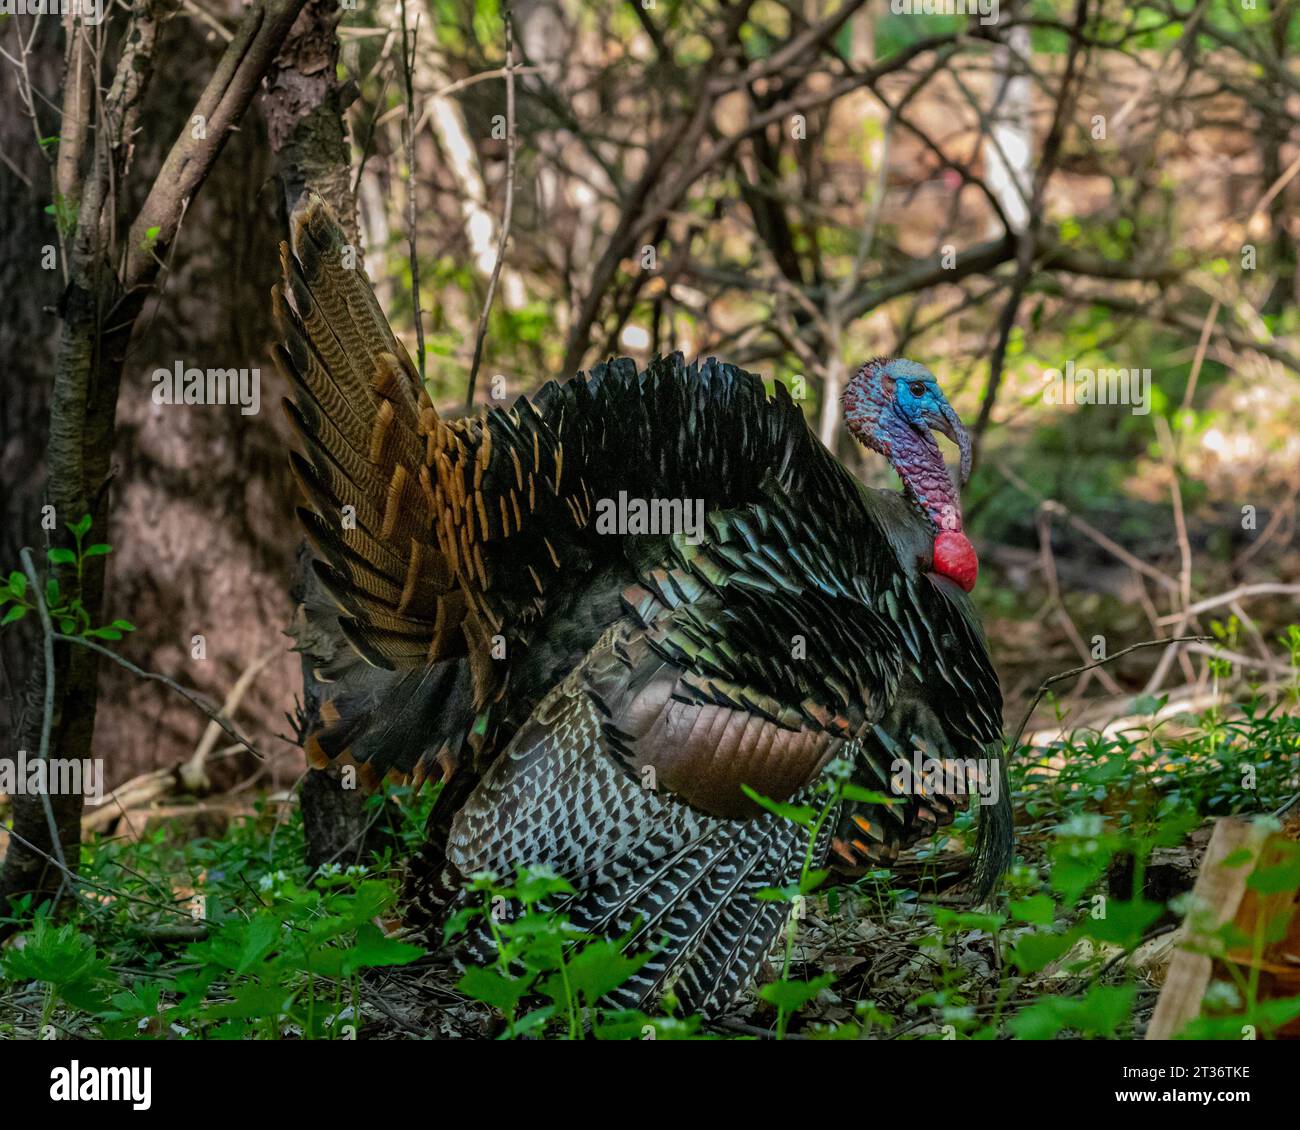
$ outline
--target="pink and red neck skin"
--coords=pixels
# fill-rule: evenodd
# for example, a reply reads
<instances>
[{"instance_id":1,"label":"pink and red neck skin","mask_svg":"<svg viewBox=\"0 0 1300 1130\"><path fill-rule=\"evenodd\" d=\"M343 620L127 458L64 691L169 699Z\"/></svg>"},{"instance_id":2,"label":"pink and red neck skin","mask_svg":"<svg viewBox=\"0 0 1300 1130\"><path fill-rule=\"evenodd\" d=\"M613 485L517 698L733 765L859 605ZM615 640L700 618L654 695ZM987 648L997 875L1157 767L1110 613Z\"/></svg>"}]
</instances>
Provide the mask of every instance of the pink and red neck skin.
<instances>
[{"instance_id":1,"label":"pink and red neck skin","mask_svg":"<svg viewBox=\"0 0 1300 1130\"><path fill-rule=\"evenodd\" d=\"M848 385L842 397L846 425L860 442L883 455L899 474L906 494L926 517L935 531L932 571L947 576L968 592L973 588L978 572L978 561L972 545L964 534L958 493L933 434L913 427L895 408L892 379L880 373L881 363L868 363Z\"/></svg>"}]
</instances>

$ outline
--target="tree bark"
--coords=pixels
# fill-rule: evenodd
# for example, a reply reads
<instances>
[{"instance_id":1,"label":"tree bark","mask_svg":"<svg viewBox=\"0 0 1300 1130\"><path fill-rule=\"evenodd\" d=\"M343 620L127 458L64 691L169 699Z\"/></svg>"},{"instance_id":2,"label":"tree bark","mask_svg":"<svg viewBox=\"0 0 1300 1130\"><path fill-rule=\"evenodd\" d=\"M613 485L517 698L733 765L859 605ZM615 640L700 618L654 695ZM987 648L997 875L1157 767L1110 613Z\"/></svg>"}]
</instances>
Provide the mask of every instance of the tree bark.
<instances>
[{"instance_id":1,"label":"tree bark","mask_svg":"<svg viewBox=\"0 0 1300 1130\"><path fill-rule=\"evenodd\" d=\"M20 111L19 76L11 66L0 67L0 103L10 110L0 116L0 149L9 159L0 163L0 293L10 297L0 324L0 382L0 483L0 558L5 572L19 568L19 550L40 527L40 509L44 501L43 462L53 356L54 310L63 284L55 219L42 211L50 199L51 168L33 142L33 123ZM31 674L31 655L40 648L38 623L33 616L0 630L0 759L16 754ZM58 21L40 20L28 60L30 78L37 89L56 88L63 65ZM52 116L42 116L39 129L43 135L57 133Z\"/></svg>"},{"instance_id":2,"label":"tree bark","mask_svg":"<svg viewBox=\"0 0 1300 1130\"><path fill-rule=\"evenodd\" d=\"M286 215L290 219L308 192L316 192L329 203L355 244L359 242L356 198L351 186L350 152L343 116L352 91L337 79L339 52L337 26L342 12L333 0L309 0L276 60L262 98L271 148L278 162ZM308 866L314 869L328 863L351 864L359 861L367 850L368 834L364 795L358 788L343 789L336 768L307 770L299 791ZM301 737L320 727L320 685L313 675L316 664L330 657L320 652L335 645L331 639L306 639L300 629L295 636L302 658L303 704L299 724ZM302 544L294 596L299 605L319 586L311 569L312 551Z\"/></svg>"},{"instance_id":3,"label":"tree bark","mask_svg":"<svg viewBox=\"0 0 1300 1130\"><path fill-rule=\"evenodd\" d=\"M59 525L50 535L52 544L72 548L66 525L89 513L96 531L106 529L117 400L126 353L138 318L189 201L199 189L241 118L305 0L262 0L250 10L223 55L195 110L205 129L181 132L151 188L122 248L112 242L143 100L151 79L156 38L165 13L161 0L138 0L131 10L113 80L104 95L74 228L67 251L69 281L61 305L62 318L51 399L47 456L48 496ZM91 756L97 698L98 655L88 649L62 644L56 646L54 689L50 757L84 761ZM22 794L14 798L13 833L0 878L0 901L27 892L47 893L58 885L43 797ZM80 579L66 569L58 571L63 593L80 597L93 625L103 622L104 557L89 558ZM50 797L65 859L77 859L83 796L72 792ZM37 750L45 710L30 701L19 734L19 747ZM84 89L76 80L67 87L64 114L70 117ZM44 685L40 661L33 665L32 686Z\"/></svg>"},{"instance_id":4,"label":"tree bark","mask_svg":"<svg viewBox=\"0 0 1300 1130\"><path fill-rule=\"evenodd\" d=\"M1279 315L1296 300L1297 260L1295 242L1289 230L1288 192L1284 189L1273 196L1269 208L1271 254L1269 258L1271 284L1268 295L1260 308L1263 315ZM1267 192L1276 184L1286 167L1282 151L1290 134L1289 123L1280 115L1262 114L1260 140L1263 155L1261 191ZM1287 65L1289 33L1294 4L1291 0L1284 0L1273 9L1270 30L1270 46L1279 71ZM1287 92L1282 83L1274 82L1271 92L1278 106L1286 106Z\"/></svg>"}]
</instances>

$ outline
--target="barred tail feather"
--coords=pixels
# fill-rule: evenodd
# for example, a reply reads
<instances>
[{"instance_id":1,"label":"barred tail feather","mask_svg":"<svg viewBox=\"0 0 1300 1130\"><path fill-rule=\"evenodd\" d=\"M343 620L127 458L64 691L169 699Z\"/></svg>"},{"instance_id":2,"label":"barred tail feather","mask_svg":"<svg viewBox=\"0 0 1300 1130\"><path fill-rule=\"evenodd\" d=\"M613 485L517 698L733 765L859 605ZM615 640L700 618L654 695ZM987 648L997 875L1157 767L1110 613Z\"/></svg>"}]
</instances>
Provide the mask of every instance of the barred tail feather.
<instances>
[{"instance_id":1,"label":"barred tail feather","mask_svg":"<svg viewBox=\"0 0 1300 1130\"><path fill-rule=\"evenodd\" d=\"M984 755L994 763L999 777L997 803L980 806L978 831L973 856L973 867L976 899L983 900L994 892L1011 862L1014 844L1014 816L1007 767L999 745L989 745Z\"/></svg>"},{"instance_id":2,"label":"barred tail feather","mask_svg":"<svg viewBox=\"0 0 1300 1130\"><path fill-rule=\"evenodd\" d=\"M453 768L473 712L463 624L469 605L434 531L436 508L426 460L442 425L406 352L384 318L365 275L335 218L323 201L314 197L294 219L294 249L281 245L284 280L272 293L283 340L275 355L295 394L285 407L302 449L290 459L310 508L298 511L316 557L295 634L320 684L319 724L305 741L308 758L317 767L345 760L359 764L365 784L390 776L447 775Z\"/></svg>"},{"instance_id":3,"label":"barred tail feather","mask_svg":"<svg viewBox=\"0 0 1300 1130\"><path fill-rule=\"evenodd\" d=\"M807 847L807 835L801 828L779 817L767 816L754 821L724 823L706 840L681 853L674 866L624 888L617 916L600 919L593 928L605 934L630 934L630 947L664 947L610 998L611 1002L625 1007L642 1006L670 989L685 1010L714 1016L726 1010L752 978L793 909L790 903L759 899L759 891L796 882ZM582 924L581 908L576 908L573 921Z\"/></svg>"}]
</instances>

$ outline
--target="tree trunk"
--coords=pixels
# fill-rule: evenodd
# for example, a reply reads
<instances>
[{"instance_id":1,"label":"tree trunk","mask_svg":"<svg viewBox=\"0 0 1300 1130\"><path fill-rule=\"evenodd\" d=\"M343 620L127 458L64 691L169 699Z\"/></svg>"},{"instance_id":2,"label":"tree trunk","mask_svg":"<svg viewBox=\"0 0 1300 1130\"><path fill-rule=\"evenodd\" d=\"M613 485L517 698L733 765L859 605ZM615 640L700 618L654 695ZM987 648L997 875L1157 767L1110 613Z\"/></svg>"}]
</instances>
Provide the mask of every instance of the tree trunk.
<instances>
[{"instance_id":1,"label":"tree trunk","mask_svg":"<svg viewBox=\"0 0 1300 1130\"><path fill-rule=\"evenodd\" d=\"M323 0L309 0L270 73L262 100L271 147L278 161L286 215L291 219L306 193L313 190L329 203L354 243L359 242L356 199L352 190L350 152L342 115L351 94L337 79L339 44L336 31L341 13L336 4ZM347 865L361 860L368 840L364 795L358 788L343 789L336 768L308 769L299 791L308 865L314 869L331 862ZM309 641L299 632L296 639L302 656L303 705L299 724L301 737L320 726L320 685L314 675L315 664L330 657L316 650L333 646L328 640ZM312 553L305 544L301 547L294 596L299 605L319 586L311 569Z\"/></svg>"},{"instance_id":2,"label":"tree trunk","mask_svg":"<svg viewBox=\"0 0 1300 1130\"><path fill-rule=\"evenodd\" d=\"M4 317L0 319L0 356L5 359L0 375L0 481L5 485L0 500L0 563L4 575L19 567L19 548L33 542L32 531L40 530L40 508L45 500L42 470L53 358L55 310L62 284L55 221L42 210L51 198L51 170L35 144L32 122L21 112L16 71L8 65L0 67L0 101L9 111L0 116L0 147L9 159L0 163L0 292L9 297ZM14 759L20 749L34 755L37 747L24 744L25 717L34 709L39 718L41 695L30 706L29 687L43 687L43 675L31 657L41 650L39 621L33 616L0 630L0 733L4 736L0 759ZM55 88L62 65L61 36L58 21L41 19L28 61L33 83L39 90ZM23 885L36 886L45 858L22 854ZM53 119L39 102L42 136L58 132ZM0 900L0 914L9 907Z\"/></svg>"},{"instance_id":3,"label":"tree trunk","mask_svg":"<svg viewBox=\"0 0 1300 1130\"><path fill-rule=\"evenodd\" d=\"M1289 229L1288 191L1284 189L1274 195L1269 206L1271 253L1267 262L1271 283L1268 295L1261 307L1262 315L1279 315L1296 300L1297 262L1295 241ZM1262 114L1260 143L1263 155L1261 192L1272 190L1286 168L1282 151L1289 138L1289 123L1282 115ZM1273 10L1270 31L1270 40L1276 66L1281 73L1287 65L1289 33L1293 8L1292 0L1284 0ZM1278 106L1286 106L1288 90L1281 82L1272 84L1271 93Z\"/></svg>"},{"instance_id":4,"label":"tree trunk","mask_svg":"<svg viewBox=\"0 0 1300 1130\"><path fill-rule=\"evenodd\" d=\"M89 514L96 531L107 529L111 457L114 449L117 398L127 351L138 318L188 203L203 183L232 129L237 125L304 0L265 0L252 8L222 58L196 109L203 114L206 131L185 133L174 144L122 246L114 248L109 241L123 200L140 112L152 75L155 46L164 11L156 0L138 0L131 10L112 84L100 99L92 150L77 206L76 224L66 247L69 281L61 305L62 318L51 397L47 456L48 498L58 524L49 537L54 546L72 547L67 525ZM81 761L91 757L97 699L98 654L86 648L62 643L54 648L54 686L49 757ZM54 890L58 874L42 796L21 795L14 797L13 832L0 881L0 906L15 895ZM89 558L81 577L65 568L58 571L63 594L80 598L93 626L103 623L104 556ZM49 796L65 859L77 859L83 797L78 792ZM30 700L19 733L19 746L31 752L39 748L45 710ZM82 88L76 76L65 87L65 97L74 106ZM44 671L34 669L31 686L43 686ZM121 279L111 264L122 262ZM78 160L63 163L75 171Z\"/></svg>"}]
</instances>

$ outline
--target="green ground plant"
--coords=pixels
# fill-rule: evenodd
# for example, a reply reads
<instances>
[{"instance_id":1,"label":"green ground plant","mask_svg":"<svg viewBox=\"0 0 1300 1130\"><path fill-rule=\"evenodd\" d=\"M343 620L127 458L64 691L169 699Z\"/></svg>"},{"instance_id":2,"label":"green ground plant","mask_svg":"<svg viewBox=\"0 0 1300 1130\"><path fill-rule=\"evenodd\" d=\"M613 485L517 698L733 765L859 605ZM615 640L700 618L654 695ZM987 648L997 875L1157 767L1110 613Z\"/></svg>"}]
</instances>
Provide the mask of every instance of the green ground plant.
<instances>
[{"instance_id":1,"label":"green ground plant","mask_svg":"<svg viewBox=\"0 0 1300 1130\"><path fill-rule=\"evenodd\" d=\"M610 1008L602 998L636 972L654 950L584 935L556 907L570 890L564 879L543 869L474 877L470 902L446 927L453 947L469 929L486 929L494 956L484 964L444 970L445 984L500 1038L674 1039L759 1034L835 1039L881 1035L942 1039L1131 1038L1140 1034L1156 990L1135 956L1194 912L1185 890L1170 894L1152 884L1152 860L1179 849L1214 816L1239 815L1269 824L1300 787L1300 726L1295 685L1267 697L1250 693L1194 716L1168 717L1163 697L1138 701L1138 718L1121 732L1066 731L1050 744L1020 747L1008 760L1017 826L1017 858L999 895L983 907L964 907L933 895L942 870L971 840L973 812L914 851L923 879L905 883L885 871L831 890L809 851L797 881L762 897L791 903L795 909L746 1028L716 1028L679 1013L670 992L656 1013ZM132 840L101 838L83 845L76 876L55 904L35 911L24 900L7 910L25 927L0 953L0 1036L208 1039L365 1038L395 1034L380 1005L392 977L426 975L434 958L395 930L399 851L359 867L307 872L299 810L267 799L220 837L189 837L166 825ZM810 918L870 922L916 955L902 995L848 988L823 960L851 942L811 941ZM1207 1012L1186 1034L1195 1038L1267 1037L1300 1013L1300 1000L1262 1001L1255 977L1215 985ZM891 798L857 789L836 766L805 804L757 803L817 834L844 798L879 804ZM406 845L419 844L433 796L389 789ZM1300 887L1299 847L1253 872L1248 883L1261 893ZM1209 953L1247 944L1259 953L1269 937L1238 938L1227 928L1195 932L1193 944ZM847 1007L849 1019L821 1020L828 999ZM1300 631L1292 627L1282 638L1293 654L1300 650ZM874 951L869 941L859 951L870 969Z\"/></svg>"}]
</instances>

